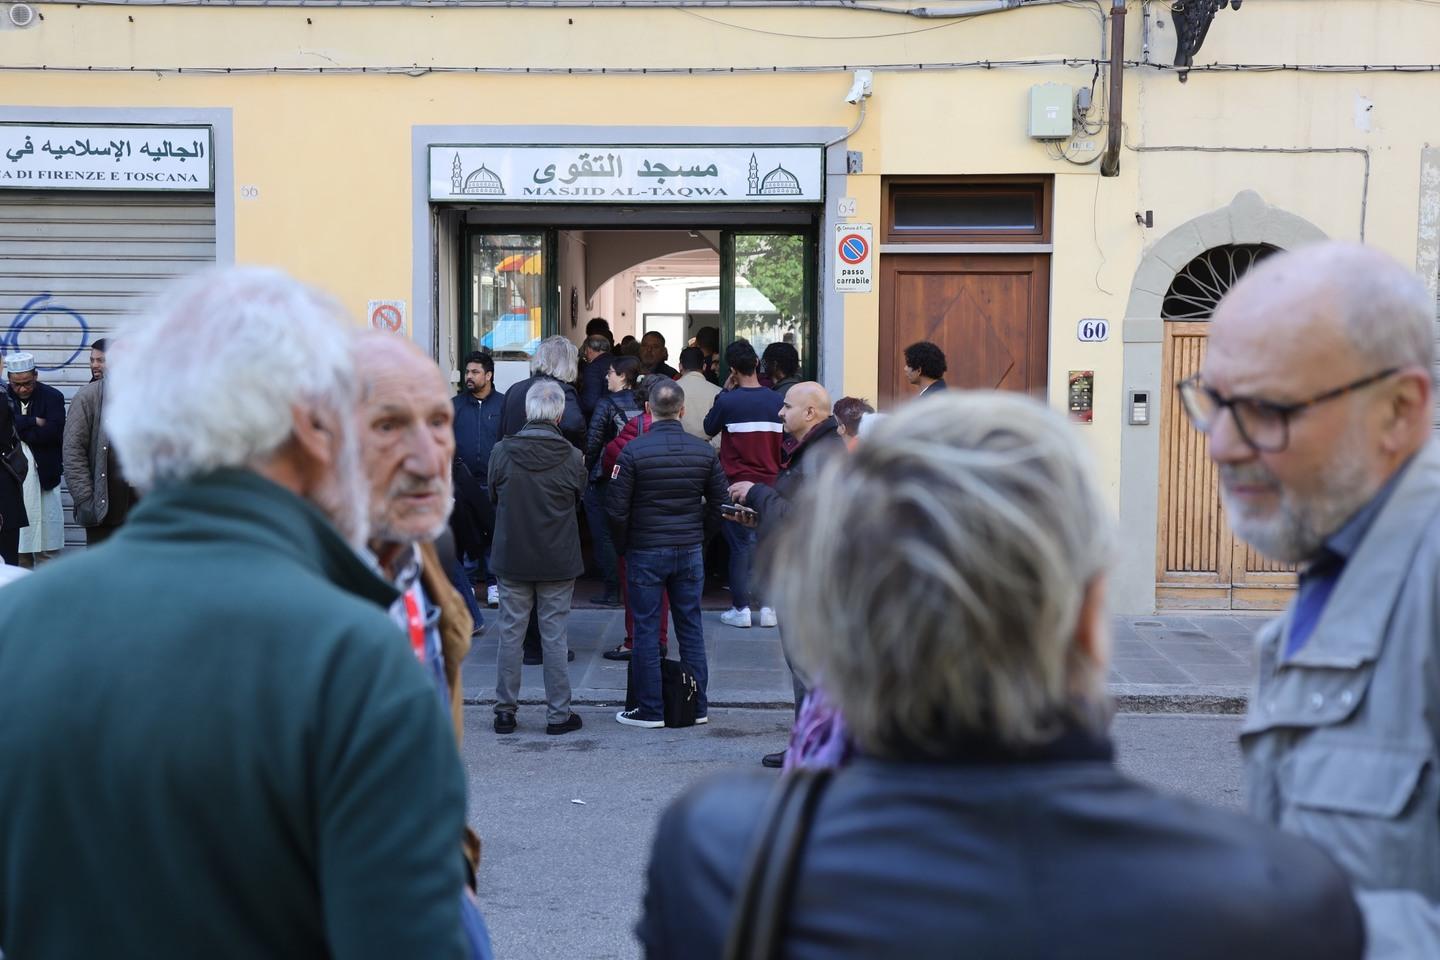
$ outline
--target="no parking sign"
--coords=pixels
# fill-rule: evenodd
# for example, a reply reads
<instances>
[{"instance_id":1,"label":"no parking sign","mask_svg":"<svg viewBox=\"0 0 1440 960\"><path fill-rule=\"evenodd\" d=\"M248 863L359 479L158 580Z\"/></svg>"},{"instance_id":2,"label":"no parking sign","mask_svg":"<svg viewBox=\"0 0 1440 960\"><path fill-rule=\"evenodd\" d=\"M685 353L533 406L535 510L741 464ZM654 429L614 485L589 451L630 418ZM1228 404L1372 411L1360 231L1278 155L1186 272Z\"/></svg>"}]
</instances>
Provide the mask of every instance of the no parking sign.
<instances>
[{"instance_id":1,"label":"no parking sign","mask_svg":"<svg viewBox=\"0 0 1440 960\"><path fill-rule=\"evenodd\" d=\"M873 258L872 225L867 223L842 223L836 225L834 247L834 290L844 293L862 293L871 291Z\"/></svg>"},{"instance_id":2,"label":"no parking sign","mask_svg":"<svg viewBox=\"0 0 1440 960\"><path fill-rule=\"evenodd\" d=\"M367 310L371 327L376 330L408 336L406 325L406 305L404 300L372 300L368 302Z\"/></svg>"}]
</instances>

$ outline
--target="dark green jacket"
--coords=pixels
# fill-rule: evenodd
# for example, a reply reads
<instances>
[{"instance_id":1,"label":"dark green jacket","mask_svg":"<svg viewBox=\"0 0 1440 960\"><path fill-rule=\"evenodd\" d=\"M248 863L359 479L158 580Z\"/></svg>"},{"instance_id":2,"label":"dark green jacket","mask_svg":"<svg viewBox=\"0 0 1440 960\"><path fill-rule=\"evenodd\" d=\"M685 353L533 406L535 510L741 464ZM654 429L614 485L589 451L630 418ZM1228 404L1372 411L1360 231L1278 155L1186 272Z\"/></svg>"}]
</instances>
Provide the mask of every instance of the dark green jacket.
<instances>
[{"instance_id":1,"label":"dark green jacket","mask_svg":"<svg viewBox=\"0 0 1440 960\"><path fill-rule=\"evenodd\" d=\"M530 420L523 429L499 443L491 454L488 477L489 496L496 507L496 524L488 568L498 577L509 580L532 582L570 580L582 574L583 567L576 510L587 484L582 454L566 440L556 424Z\"/></svg>"},{"instance_id":2,"label":"dark green jacket","mask_svg":"<svg viewBox=\"0 0 1440 960\"><path fill-rule=\"evenodd\" d=\"M384 609L396 596L349 548L314 507L255 474L229 470L152 492L113 539L0 590L0 949L13 958L133 957L167 958L437 958L457 956L462 862L457 847L465 816L463 772L435 691Z\"/></svg>"}]
</instances>

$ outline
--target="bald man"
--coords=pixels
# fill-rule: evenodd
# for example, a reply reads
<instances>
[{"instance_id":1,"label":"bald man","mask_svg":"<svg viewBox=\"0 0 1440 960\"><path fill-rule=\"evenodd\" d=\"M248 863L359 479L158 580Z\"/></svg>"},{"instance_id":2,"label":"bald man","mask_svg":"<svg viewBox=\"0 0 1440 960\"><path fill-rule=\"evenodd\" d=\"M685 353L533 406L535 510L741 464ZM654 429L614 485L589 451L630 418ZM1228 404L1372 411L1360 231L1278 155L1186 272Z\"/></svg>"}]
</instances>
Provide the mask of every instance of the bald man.
<instances>
[{"instance_id":1,"label":"bald man","mask_svg":"<svg viewBox=\"0 0 1440 960\"><path fill-rule=\"evenodd\" d=\"M436 364L410 342L390 334L369 332L357 335L355 347L356 372L361 382L360 437L370 493L370 548L382 573L404 593L390 613L410 639L417 657L434 682L453 718L458 738L461 728L459 666L469 648L472 621L462 599L450 585L433 543L447 529L452 502L451 463L454 457L453 412L447 381Z\"/></svg>"},{"instance_id":2,"label":"bald man","mask_svg":"<svg viewBox=\"0 0 1440 960\"><path fill-rule=\"evenodd\" d=\"M448 521L453 502L451 464L454 458L453 413L449 386L439 366L410 342L392 334L369 331L356 334L353 346L356 374L360 383L359 440L369 491L370 538L367 545L380 572L402 593L388 611L409 641L418 663L434 685L440 705L449 713L459 747L463 729L461 665L470 648L473 623L466 604L450 582L434 541L448 533ZM466 936L471 944L489 940L472 897L467 893L461 904ZM466 826L459 848L467 863L466 880L472 888L480 854L480 839Z\"/></svg>"},{"instance_id":3,"label":"bald man","mask_svg":"<svg viewBox=\"0 0 1440 960\"><path fill-rule=\"evenodd\" d=\"M824 387L812 380L793 384L786 393L779 412L785 431L796 443L773 485L743 481L730 486L731 499L755 511L750 517L727 517L727 521L760 526L760 541L769 540L784 523L796 498L805 485L830 457L845 452L844 439L833 416L831 399ZM807 685L791 664L796 713L805 697ZM784 765L785 751L762 757L762 765L779 768Z\"/></svg>"},{"instance_id":4,"label":"bald man","mask_svg":"<svg viewBox=\"0 0 1440 960\"><path fill-rule=\"evenodd\" d=\"M1259 680L1241 736L1250 808L1259 818L1317 842L1349 873L1367 920L1369 957L1440 957L1440 557L1440 449L1431 435L1434 299L1410 271L1378 251L1353 245L1323 244L1272 257L1244 276L1217 308L1200 374L1179 386L1188 417L1208 438L1230 527L1271 559L1300 565L1299 592L1288 610L1258 635Z\"/></svg>"}]
</instances>

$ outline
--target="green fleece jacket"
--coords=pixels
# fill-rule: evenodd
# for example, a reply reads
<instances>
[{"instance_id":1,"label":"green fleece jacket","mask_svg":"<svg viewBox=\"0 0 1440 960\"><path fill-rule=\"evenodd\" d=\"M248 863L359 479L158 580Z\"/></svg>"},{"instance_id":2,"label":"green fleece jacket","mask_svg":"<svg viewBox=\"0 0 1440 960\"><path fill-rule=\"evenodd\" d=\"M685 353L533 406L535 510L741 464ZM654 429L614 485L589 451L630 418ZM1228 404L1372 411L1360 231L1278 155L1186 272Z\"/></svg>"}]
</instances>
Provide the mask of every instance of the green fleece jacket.
<instances>
[{"instance_id":1,"label":"green fleece jacket","mask_svg":"<svg viewBox=\"0 0 1440 960\"><path fill-rule=\"evenodd\" d=\"M461 954L459 907L464 868L457 846L465 818L464 780L453 737L432 686L384 609L397 595L350 550L314 506L252 473L227 470L147 495L115 538L98 547L58 561L0 592L0 949L13 958L141 957L149 959L444 958Z\"/></svg>"}]
</instances>

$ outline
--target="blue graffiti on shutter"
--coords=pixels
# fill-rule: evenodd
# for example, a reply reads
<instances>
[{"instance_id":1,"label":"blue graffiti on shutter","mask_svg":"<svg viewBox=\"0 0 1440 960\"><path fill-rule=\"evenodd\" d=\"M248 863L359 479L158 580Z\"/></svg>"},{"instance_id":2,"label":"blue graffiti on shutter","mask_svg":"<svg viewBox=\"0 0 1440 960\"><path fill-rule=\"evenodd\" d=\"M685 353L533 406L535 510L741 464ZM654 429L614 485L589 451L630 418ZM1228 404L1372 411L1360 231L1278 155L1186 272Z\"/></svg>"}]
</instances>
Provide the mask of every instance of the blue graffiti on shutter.
<instances>
[{"instance_id":1,"label":"blue graffiti on shutter","mask_svg":"<svg viewBox=\"0 0 1440 960\"><path fill-rule=\"evenodd\" d=\"M53 302L53 295L49 293L40 293L26 302L12 320L0 340L0 348L9 353L21 350L20 337L32 320L42 316L59 327L67 326L71 322L78 330L78 345L68 357L58 365L48 366L37 363L38 371L54 371L62 369L75 362L89 347L89 327L83 316L74 310L61 304Z\"/></svg>"}]
</instances>

